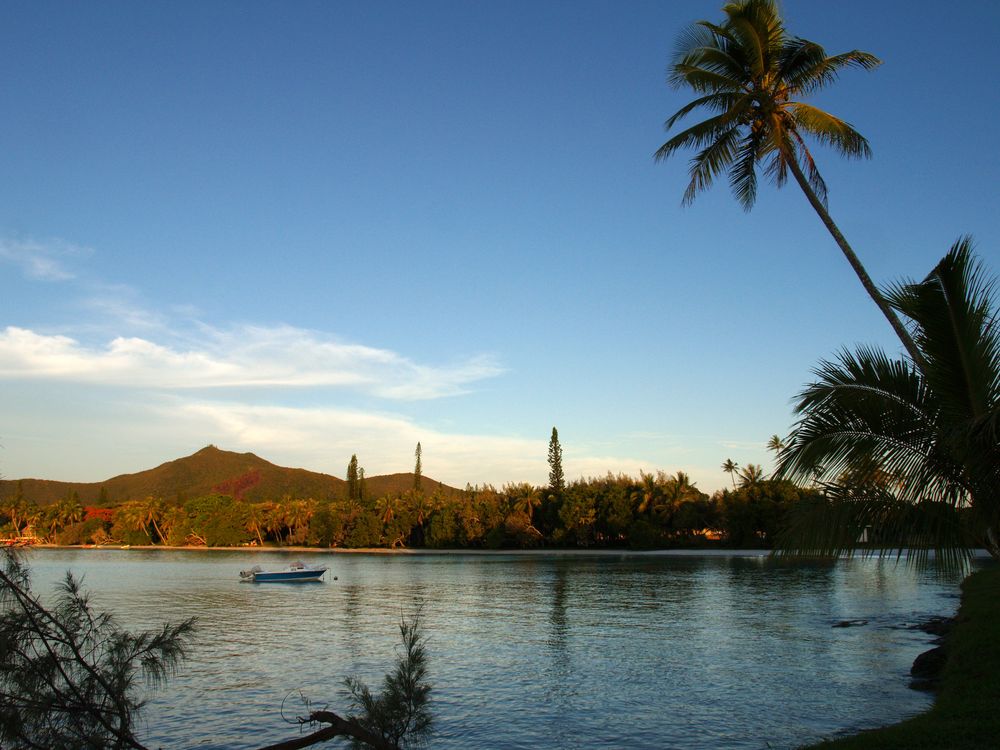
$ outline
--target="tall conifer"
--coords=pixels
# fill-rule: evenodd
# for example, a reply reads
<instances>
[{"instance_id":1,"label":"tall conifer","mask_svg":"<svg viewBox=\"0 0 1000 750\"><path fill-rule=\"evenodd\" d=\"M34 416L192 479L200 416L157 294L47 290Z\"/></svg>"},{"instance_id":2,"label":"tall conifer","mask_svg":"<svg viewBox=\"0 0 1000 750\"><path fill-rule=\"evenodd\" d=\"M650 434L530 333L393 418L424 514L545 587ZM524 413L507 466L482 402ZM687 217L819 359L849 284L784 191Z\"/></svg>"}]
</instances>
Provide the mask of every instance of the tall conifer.
<instances>
[{"instance_id":1,"label":"tall conifer","mask_svg":"<svg viewBox=\"0 0 1000 750\"><path fill-rule=\"evenodd\" d=\"M360 499L360 491L358 463L356 454L352 454L347 470L348 496L348 500L356 500Z\"/></svg>"},{"instance_id":2,"label":"tall conifer","mask_svg":"<svg viewBox=\"0 0 1000 750\"><path fill-rule=\"evenodd\" d=\"M557 429L553 426L548 451L548 461L550 469L549 474L549 487L551 492L556 493L561 493L565 486L565 482L562 464L562 449L559 441Z\"/></svg>"},{"instance_id":3,"label":"tall conifer","mask_svg":"<svg viewBox=\"0 0 1000 750\"><path fill-rule=\"evenodd\" d=\"M421 490L422 476L422 449L419 441L416 446L415 455L414 482L414 490L418 492Z\"/></svg>"}]
</instances>

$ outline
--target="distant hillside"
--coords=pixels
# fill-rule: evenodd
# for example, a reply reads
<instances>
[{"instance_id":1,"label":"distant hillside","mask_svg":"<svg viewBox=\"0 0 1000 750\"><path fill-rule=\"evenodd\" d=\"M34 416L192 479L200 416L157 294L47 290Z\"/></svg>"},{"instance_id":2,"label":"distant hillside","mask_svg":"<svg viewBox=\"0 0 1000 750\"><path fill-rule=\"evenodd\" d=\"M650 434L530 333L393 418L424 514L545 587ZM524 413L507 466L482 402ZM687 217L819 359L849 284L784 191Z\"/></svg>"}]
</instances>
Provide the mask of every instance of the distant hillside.
<instances>
[{"instance_id":1,"label":"distant hillside","mask_svg":"<svg viewBox=\"0 0 1000 750\"><path fill-rule=\"evenodd\" d=\"M165 463L155 468L133 474L120 475L101 482L91 483L62 482L40 479L22 479L24 496L43 506L53 503L75 491L84 505L116 505L129 500L152 496L175 502L215 492L239 496L250 502L279 499L284 496L325 500L346 497L348 484L340 478L312 471L277 466L251 453L235 453L208 446L189 456ZM413 487L413 474L393 474L382 476L365 477L366 496L373 497L405 491ZM0 502L14 495L18 480L0 480ZM448 494L459 491L423 476L422 481L425 492L432 492L439 487Z\"/></svg>"}]
</instances>

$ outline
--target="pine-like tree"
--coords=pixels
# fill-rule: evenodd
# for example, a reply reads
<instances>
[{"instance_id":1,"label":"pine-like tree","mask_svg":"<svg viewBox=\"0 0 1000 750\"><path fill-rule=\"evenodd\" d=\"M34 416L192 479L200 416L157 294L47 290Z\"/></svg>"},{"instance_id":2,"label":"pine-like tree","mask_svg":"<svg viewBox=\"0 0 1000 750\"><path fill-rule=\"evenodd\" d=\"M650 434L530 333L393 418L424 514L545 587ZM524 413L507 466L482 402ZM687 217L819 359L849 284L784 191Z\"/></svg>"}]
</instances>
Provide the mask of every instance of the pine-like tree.
<instances>
[{"instance_id":1,"label":"pine-like tree","mask_svg":"<svg viewBox=\"0 0 1000 750\"><path fill-rule=\"evenodd\" d=\"M415 455L414 482L413 487L414 491L419 492L422 488L422 449L419 441L416 446Z\"/></svg>"},{"instance_id":2,"label":"pine-like tree","mask_svg":"<svg viewBox=\"0 0 1000 750\"><path fill-rule=\"evenodd\" d=\"M352 454L347 470L348 500L360 500L360 488L358 462L356 454Z\"/></svg>"},{"instance_id":3,"label":"pine-like tree","mask_svg":"<svg viewBox=\"0 0 1000 750\"><path fill-rule=\"evenodd\" d=\"M559 441L557 429L553 426L548 451L548 463L550 468L549 475L549 487L550 491L557 494L562 492L565 487L565 480L562 465L562 449Z\"/></svg>"}]
</instances>

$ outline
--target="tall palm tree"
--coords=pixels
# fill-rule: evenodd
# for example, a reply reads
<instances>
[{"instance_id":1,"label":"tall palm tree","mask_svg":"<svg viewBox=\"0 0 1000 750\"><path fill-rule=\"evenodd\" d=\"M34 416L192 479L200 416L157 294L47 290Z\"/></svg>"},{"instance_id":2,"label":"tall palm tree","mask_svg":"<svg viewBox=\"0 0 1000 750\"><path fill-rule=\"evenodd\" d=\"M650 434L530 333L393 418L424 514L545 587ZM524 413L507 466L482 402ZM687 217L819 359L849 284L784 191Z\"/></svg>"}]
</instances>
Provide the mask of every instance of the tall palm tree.
<instances>
[{"instance_id":1,"label":"tall palm tree","mask_svg":"<svg viewBox=\"0 0 1000 750\"><path fill-rule=\"evenodd\" d=\"M788 35L774 0L742 0L724 5L725 20L720 24L700 20L684 34L670 68L669 82L677 88L688 87L698 96L665 121L667 130L694 110L707 110L715 114L668 139L654 154L659 162L684 148L700 149L691 161L690 182L682 199L686 205L725 171L737 199L748 212L756 200L758 166L779 188L786 182L789 171L842 251L864 287L889 322L913 361L920 364L920 353L905 327L877 288L827 210L827 189L803 136L808 136L848 157L871 157L869 142L848 123L800 99L834 82L842 68L874 69L882 62L870 53L855 50L829 57L819 44Z\"/></svg>"},{"instance_id":2,"label":"tall palm tree","mask_svg":"<svg viewBox=\"0 0 1000 750\"><path fill-rule=\"evenodd\" d=\"M722 470L730 475L734 491L736 487L735 477L739 468L738 464L728 457L721 466Z\"/></svg>"},{"instance_id":3,"label":"tall palm tree","mask_svg":"<svg viewBox=\"0 0 1000 750\"><path fill-rule=\"evenodd\" d=\"M924 281L903 283L887 289L886 298L908 320L925 365L919 369L909 359L897 360L872 347L841 353L835 362L822 362L816 372L818 380L804 389L796 409L800 417L780 458L779 473L792 478L809 476L819 470L827 479L828 500L803 519L790 540L792 547L836 554L855 548L861 531L868 526L880 531L883 546L907 544L936 549L948 563L959 559L970 546L982 543L1000 560L1000 320L994 294L996 287L972 256L968 238L958 241ZM863 477L866 473L889 477L892 481L852 482L847 486L835 481L840 475Z\"/></svg>"}]
</instances>

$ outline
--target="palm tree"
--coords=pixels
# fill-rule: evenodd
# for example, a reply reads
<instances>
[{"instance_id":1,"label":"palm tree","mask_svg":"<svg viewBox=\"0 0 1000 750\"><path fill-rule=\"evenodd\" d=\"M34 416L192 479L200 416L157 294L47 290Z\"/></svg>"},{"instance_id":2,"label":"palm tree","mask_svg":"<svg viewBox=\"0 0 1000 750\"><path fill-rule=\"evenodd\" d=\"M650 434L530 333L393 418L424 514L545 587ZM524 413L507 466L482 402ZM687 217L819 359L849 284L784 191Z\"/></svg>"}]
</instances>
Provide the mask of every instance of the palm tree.
<instances>
[{"instance_id":1,"label":"palm tree","mask_svg":"<svg viewBox=\"0 0 1000 750\"><path fill-rule=\"evenodd\" d=\"M531 526L535 509L541 505L543 498L543 493L541 489L527 482L505 484L502 489L503 505L504 505L503 516L519 515L525 518L529 526Z\"/></svg>"},{"instance_id":2,"label":"palm tree","mask_svg":"<svg viewBox=\"0 0 1000 750\"><path fill-rule=\"evenodd\" d=\"M264 542L261 532L267 521L264 504L257 503L247 506L244 522L244 526L248 532L256 536L260 546L263 546Z\"/></svg>"},{"instance_id":3,"label":"palm tree","mask_svg":"<svg viewBox=\"0 0 1000 750\"><path fill-rule=\"evenodd\" d=\"M689 475L682 471L677 471L675 475L669 478L665 486L665 496L669 505L675 507L685 502L697 499L701 497L701 493L690 479Z\"/></svg>"},{"instance_id":4,"label":"palm tree","mask_svg":"<svg viewBox=\"0 0 1000 750\"><path fill-rule=\"evenodd\" d=\"M734 491L736 486L735 476L739 468L738 464L728 457L721 466L722 470L730 475Z\"/></svg>"},{"instance_id":5,"label":"palm tree","mask_svg":"<svg viewBox=\"0 0 1000 750\"><path fill-rule=\"evenodd\" d=\"M774 454L776 460L780 456L781 452L786 446L785 442L776 434L773 434L770 439L769 438L766 448Z\"/></svg>"},{"instance_id":6,"label":"palm tree","mask_svg":"<svg viewBox=\"0 0 1000 750\"><path fill-rule=\"evenodd\" d=\"M288 527L288 534L286 541L291 542L293 537L301 540L304 536L304 530L308 528L309 523L315 513L316 502L312 500L291 500L286 503L286 523Z\"/></svg>"},{"instance_id":7,"label":"palm tree","mask_svg":"<svg viewBox=\"0 0 1000 750\"><path fill-rule=\"evenodd\" d=\"M785 444L777 434L773 434L767 444L767 449L775 453L777 456L785 446Z\"/></svg>"},{"instance_id":8,"label":"palm tree","mask_svg":"<svg viewBox=\"0 0 1000 750\"><path fill-rule=\"evenodd\" d=\"M382 523L387 526L391 523L395 515L395 507L398 499L389 494L387 494L377 500L376 505L380 511Z\"/></svg>"},{"instance_id":9,"label":"palm tree","mask_svg":"<svg viewBox=\"0 0 1000 750\"><path fill-rule=\"evenodd\" d=\"M872 346L840 354L836 362L822 362L816 372L818 380L803 391L796 409L800 417L779 460L779 474L792 478L809 476L818 470L827 479L828 500L801 521L789 543L792 547L836 554L855 548L860 531L869 526L879 530L883 547L902 544L921 547L918 558L934 547L949 563L960 559L970 546L981 542L1000 560L1000 334L994 284L972 258L969 238L958 241L924 281L899 284L887 290L886 299L907 319L924 363L919 369L910 359L896 360ZM890 481L856 482L847 487L835 481L838 476L876 475Z\"/></svg>"},{"instance_id":10,"label":"palm tree","mask_svg":"<svg viewBox=\"0 0 1000 750\"><path fill-rule=\"evenodd\" d=\"M639 501L636 510L637 515L647 514L652 515L657 508L662 508L662 500L666 476L662 471L655 475L640 470L640 484L635 496Z\"/></svg>"},{"instance_id":11,"label":"palm tree","mask_svg":"<svg viewBox=\"0 0 1000 750\"><path fill-rule=\"evenodd\" d=\"M166 511L166 507L164 501L160 498L156 498L152 496L148 496L145 500L139 502L137 511L142 522L144 531L148 532L148 527L152 526L157 538L163 544L165 537L160 527L159 523Z\"/></svg>"},{"instance_id":12,"label":"palm tree","mask_svg":"<svg viewBox=\"0 0 1000 750\"><path fill-rule=\"evenodd\" d=\"M429 496L420 490L413 490L408 492L405 498L411 507L415 516L415 522L416 526L423 527L427 519L435 509L439 496L435 493Z\"/></svg>"},{"instance_id":13,"label":"palm tree","mask_svg":"<svg viewBox=\"0 0 1000 750\"><path fill-rule=\"evenodd\" d=\"M826 187L803 136L809 136L849 157L871 157L868 141L846 122L799 99L833 83L841 70L850 67L873 69L882 62L870 53L855 50L830 57L817 43L788 35L774 0L742 0L724 5L725 19L720 25L701 20L685 33L670 68L669 82L675 87L690 87L698 96L665 121L667 130L694 110L703 109L716 114L668 139L655 153L656 160L663 160L683 148L700 149L691 162L690 181L682 200L686 205L725 171L738 202L749 212L757 194L757 167L763 164L764 173L780 188L790 172L853 268L864 288L890 323L913 361L920 364L920 355L910 335L870 277L828 212Z\"/></svg>"},{"instance_id":14,"label":"palm tree","mask_svg":"<svg viewBox=\"0 0 1000 750\"><path fill-rule=\"evenodd\" d=\"M266 534L273 537L280 544L282 541L282 532L287 524L287 511L286 504L290 497L285 495L280 502L266 502L263 507L264 519L264 529Z\"/></svg>"},{"instance_id":15,"label":"palm tree","mask_svg":"<svg viewBox=\"0 0 1000 750\"><path fill-rule=\"evenodd\" d=\"M747 488L759 485L764 479L764 473L763 468L759 465L753 464L749 464L739 472L740 478L740 488Z\"/></svg>"}]
</instances>

